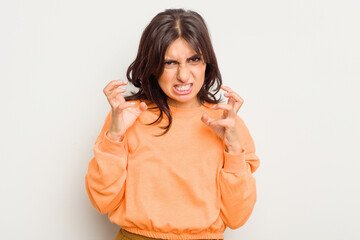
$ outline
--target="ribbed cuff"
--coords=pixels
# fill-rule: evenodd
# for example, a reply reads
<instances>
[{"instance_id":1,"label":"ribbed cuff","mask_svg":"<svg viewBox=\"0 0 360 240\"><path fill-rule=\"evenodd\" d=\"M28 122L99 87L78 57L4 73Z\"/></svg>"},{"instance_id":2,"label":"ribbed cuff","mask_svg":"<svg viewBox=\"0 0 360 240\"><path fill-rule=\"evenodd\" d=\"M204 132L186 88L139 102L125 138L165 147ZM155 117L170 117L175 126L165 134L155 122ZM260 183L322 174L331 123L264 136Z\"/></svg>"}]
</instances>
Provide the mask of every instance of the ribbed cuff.
<instances>
[{"instance_id":1,"label":"ribbed cuff","mask_svg":"<svg viewBox=\"0 0 360 240\"><path fill-rule=\"evenodd\" d=\"M103 140L100 144L102 146L99 146L103 152L107 152L113 154L122 154L122 153L126 154L126 137L124 136L122 140L123 141L118 142L111 139L107 136L108 131L106 131L104 135Z\"/></svg>"},{"instance_id":2,"label":"ribbed cuff","mask_svg":"<svg viewBox=\"0 0 360 240\"><path fill-rule=\"evenodd\" d=\"M224 152L224 166L223 170L227 171L225 172L230 172L237 173L245 171L248 169L248 165L245 161L245 150L243 149L241 153L237 154L231 154L225 151Z\"/></svg>"}]
</instances>

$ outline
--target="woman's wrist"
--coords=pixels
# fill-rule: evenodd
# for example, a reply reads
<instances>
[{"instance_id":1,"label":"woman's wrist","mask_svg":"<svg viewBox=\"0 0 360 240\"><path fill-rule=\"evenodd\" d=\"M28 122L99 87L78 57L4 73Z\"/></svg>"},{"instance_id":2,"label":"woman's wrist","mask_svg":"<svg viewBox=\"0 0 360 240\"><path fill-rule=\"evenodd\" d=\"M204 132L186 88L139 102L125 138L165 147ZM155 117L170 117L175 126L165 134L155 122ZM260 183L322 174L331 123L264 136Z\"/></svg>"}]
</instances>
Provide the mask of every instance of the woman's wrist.
<instances>
[{"instance_id":1,"label":"woman's wrist","mask_svg":"<svg viewBox=\"0 0 360 240\"><path fill-rule=\"evenodd\" d=\"M110 131L108 131L107 134L106 134L109 139L113 141L120 142L122 141L124 136L122 135L115 134Z\"/></svg>"},{"instance_id":2,"label":"woman's wrist","mask_svg":"<svg viewBox=\"0 0 360 240\"><path fill-rule=\"evenodd\" d=\"M243 152L244 150L242 146L240 145L242 144L236 144L238 145L225 146L225 151L230 154L239 154Z\"/></svg>"}]
</instances>

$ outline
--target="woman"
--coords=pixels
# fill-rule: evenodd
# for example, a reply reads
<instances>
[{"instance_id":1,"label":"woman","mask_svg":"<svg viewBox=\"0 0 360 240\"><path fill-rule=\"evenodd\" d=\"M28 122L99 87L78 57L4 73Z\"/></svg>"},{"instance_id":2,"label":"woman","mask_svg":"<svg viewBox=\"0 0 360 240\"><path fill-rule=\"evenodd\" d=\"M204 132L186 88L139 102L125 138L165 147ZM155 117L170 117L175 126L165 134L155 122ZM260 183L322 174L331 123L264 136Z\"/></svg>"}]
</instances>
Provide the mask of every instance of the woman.
<instances>
[{"instance_id":1,"label":"woman","mask_svg":"<svg viewBox=\"0 0 360 240\"><path fill-rule=\"evenodd\" d=\"M173 9L158 13L143 32L136 59L128 68L127 77L132 84L140 90L125 99L121 94L125 92L127 81L112 81L103 89L111 108L101 132L94 145L94 157L90 162L86 179L86 187L93 206L102 214L107 213L110 220L122 227L115 239L222 239L226 227L234 229L243 225L250 216L256 200L256 189L255 180L252 174L259 166L259 160L255 153L254 143L245 124L237 114L243 102L242 98L228 87L221 86L222 82L216 59L205 22L197 12ZM215 96L221 87L226 93L227 103L221 103Z\"/></svg>"}]
</instances>

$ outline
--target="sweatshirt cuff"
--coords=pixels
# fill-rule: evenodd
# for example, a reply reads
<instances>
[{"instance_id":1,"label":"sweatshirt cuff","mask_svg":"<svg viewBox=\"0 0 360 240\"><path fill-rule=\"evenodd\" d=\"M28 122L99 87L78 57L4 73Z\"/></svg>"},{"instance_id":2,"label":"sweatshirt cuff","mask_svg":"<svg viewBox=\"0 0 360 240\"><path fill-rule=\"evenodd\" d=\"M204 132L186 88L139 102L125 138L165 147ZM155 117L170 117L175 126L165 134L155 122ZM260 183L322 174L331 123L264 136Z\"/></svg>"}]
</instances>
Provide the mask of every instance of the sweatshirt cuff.
<instances>
[{"instance_id":1,"label":"sweatshirt cuff","mask_svg":"<svg viewBox=\"0 0 360 240\"><path fill-rule=\"evenodd\" d=\"M247 170L248 169L248 165L245 160L245 150L243 149L241 153L237 154L231 154L225 151L224 152L224 165L223 170L227 172L239 173Z\"/></svg>"},{"instance_id":2,"label":"sweatshirt cuff","mask_svg":"<svg viewBox=\"0 0 360 240\"><path fill-rule=\"evenodd\" d=\"M126 137L124 136L122 140L120 142L112 140L107 136L108 130L104 133L104 136L102 142L99 144L101 145L100 147L103 152L107 152L113 154L126 153L126 148L125 150L126 142Z\"/></svg>"}]
</instances>

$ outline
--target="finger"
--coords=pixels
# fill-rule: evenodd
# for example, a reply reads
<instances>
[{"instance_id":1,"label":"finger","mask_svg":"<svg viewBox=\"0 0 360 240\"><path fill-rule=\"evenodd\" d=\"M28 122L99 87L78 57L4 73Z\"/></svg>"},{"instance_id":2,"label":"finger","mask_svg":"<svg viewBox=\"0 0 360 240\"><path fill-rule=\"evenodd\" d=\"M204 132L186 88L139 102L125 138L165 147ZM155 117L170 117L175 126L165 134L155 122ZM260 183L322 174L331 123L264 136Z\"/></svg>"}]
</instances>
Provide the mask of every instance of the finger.
<instances>
[{"instance_id":1,"label":"finger","mask_svg":"<svg viewBox=\"0 0 360 240\"><path fill-rule=\"evenodd\" d=\"M230 93L228 93L224 94L224 97L228 98L230 103L234 106L234 109L236 113L237 113L240 108L243 104L244 100L237 94L234 92Z\"/></svg>"},{"instance_id":2,"label":"finger","mask_svg":"<svg viewBox=\"0 0 360 240\"><path fill-rule=\"evenodd\" d=\"M219 104L213 106L213 109L217 110L220 109L224 110L224 116L226 117L230 116L228 117L233 117L237 114L236 113L234 110L234 106L231 104L223 104L219 103Z\"/></svg>"},{"instance_id":3,"label":"finger","mask_svg":"<svg viewBox=\"0 0 360 240\"><path fill-rule=\"evenodd\" d=\"M233 97L236 101L241 102L245 101L240 97L240 95L233 91L232 92L228 92L223 95L226 97Z\"/></svg>"},{"instance_id":4,"label":"finger","mask_svg":"<svg viewBox=\"0 0 360 240\"><path fill-rule=\"evenodd\" d=\"M115 98L117 95L121 95L121 93L125 93L126 92L126 88L115 88L115 89L111 91L111 92L108 96L108 98L113 99L111 98Z\"/></svg>"},{"instance_id":5,"label":"finger","mask_svg":"<svg viewBox=\"0 0 360 240\"><path fill-rule=\"evenodd\" d=\"M226 104L220 103L215 105L211 108L216 109L221 109L229 111L233 109L231 105L230 104Z\"/></svg>"},{"instance_id":6,"label":"finger","mask_svg":"<svg viewBox=\"0 0 360 240\"><path fill-rule=\"evenodd\" d=\"M148 108L145 102L141 102L138 106L137 109L138 107L138 111L142 112L146 110Z\"/></svg>"},{"instance_id":7,"label":"finger","mask_svg":"<svg viewBox=\"0 0 360 240\"><path fill-rule=\"evenodd\" d=\"M115 108L120 104L125 102L125 98L122 95L122 93L126 92L126 90L118 88L118 89L113 90L109 96L107 96L108 101L113 108Z\"/></svg>"},{"instance_id":8,"label":"finger","mask_svg":"<svg viewBox=\"0 0 360 240\"><path fill-rule=\"evenodd\" d=\"M129 83L127 81L119 80L113 80L109 82L103 90L103 93L104 91L105 95L109 95L111 92L111 91L120 86L123 86Z\"/></svg>"},{"instance_id":9,"label":"finger","mask_svg":"<svg viewBox=\"0 0 360 240\"><path fill-rule=\"evenodd\" d=\"M230 87L226 86L221 86L221 89L229 93L233 92L233 91Z\"/></svg>"},{"instance_id":10,"label":"finger","mask_svg":"<svg viewBox=\"0 0 360 240\"><path fill-rule=\"evenodd\" d=\"M230 87L226 86L225 86L220 87L227 92L226 94L225 92L224 97L231 97L229 96L233 97L233 100L230 99L232 98L229 98L230 103L235 105L237 111L236 112L239 110L244 101L240 96L240 95L233 91Z\"/></svg>"},{"instance_id":11,"label":"finger","mask_svg":"<svg viewBox=\"0 0 360 240\"><path fill-rule=\"evenodd\" d=\"M117 109L117 110L122 111L125 109L132 107L134 107L133 112L135 114L138 116L148 108L145 102L142 102L136 106L136 102L134 102L130 101L132 102L125 102L119 105Z\"/></svg>"},{"instance_id":12,"label":"finger","mask_svg":"<svg viewBox=\"0 0 360 240\"><path fill-rule=\"evenodd\" d=\"M213 119L209 117L205 112L203 115L202 113L201 121L207 125L209 126L210 122L210 121L214 120Z\"/></svg>"},{"instance_id":13,"label":"finger","mask_svg":"<svg viewBox=\"0 0 360 240\"><path fill-rule=\"evenodd\" d=\"M230 87L226 86L221 86L221 89L227 92L225 94L224 92L224 97L230 96L228 95L234 92L233 91ZM233 99L229 98L227 102L227 103L232 105L234 108L235 102Z\"/></svg>"},{"instance_id":14,"label":"finger","mask_svg":"<svg viewBox=\"0 0 360 240\"><path fill-rule=\"evenodd\" d=\"M135 103L133 102L125 102L123 103L118 105L117 108L117 109L121 111L127 108L129 108L135 106Z\"/></svg>"},{"instance_id":15,"label":"finger","mask_svg":"<svg viewBox=\"0 0 360 240\"><path fill-rule=\"evenodd\" d=\"M240 96L229 87L225 86L220 87L227 92L225 94L224 92L224 97L228 97L232 96L233 98L234 99L229 98L228 102L234 106L236 102L240 102L242 105L243 100Z\"/></svg>"},{"instance_id":16,"label":"finger","mask_svg":"<svg viewBox=\"0 0 360 240\"><path fill-rule=\"evenodd\" d=\"M209 126L214 127L224 127L226 129L232 126L232 122L234 122L230 120L232 119L224 118L226 119L214 119L214 120L209 122Z\"/></svg>"},{"instance_id":17,"label":"finger","mask_svg":"<svg viewBox=\"0 0 360 240\"><path fill-rule=\"evenodd\" d=\"M122 92L126 92L126 86L124 86L128 84L128 82L122 82L120 79L119 81L112 83L114 84L105 91L109 91L106 93L105 94L110 98L115 97L113 96L118 95L119 92L124 93ZM122 102L125 100L122 98L118 99Z\"/></svg>"},{"instance_id":18,"label":"finger","mask_svg":"<svg viewBox=\"0 0 360 240\"><path fill-rule=\"evenodd\" d=\"M232 97L231 99L231 95L228 95L231 93L224 93L224 97L228 98L227 104L230 104L233 108L235 106L235 102L236 102Z\"/></svg>"}]
</instances>

